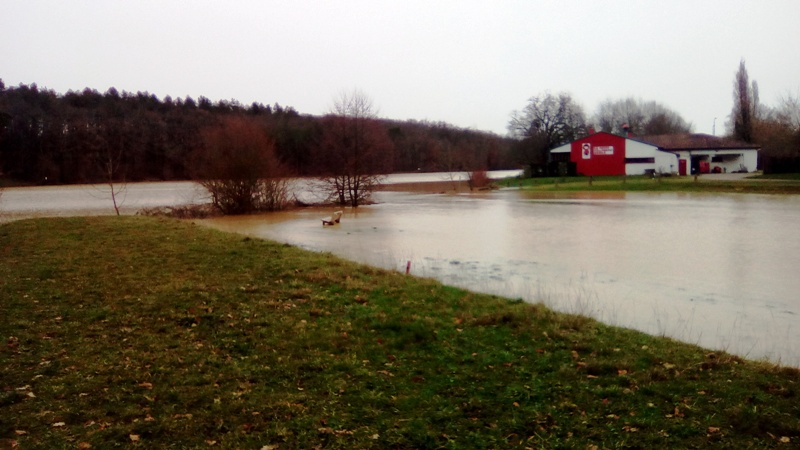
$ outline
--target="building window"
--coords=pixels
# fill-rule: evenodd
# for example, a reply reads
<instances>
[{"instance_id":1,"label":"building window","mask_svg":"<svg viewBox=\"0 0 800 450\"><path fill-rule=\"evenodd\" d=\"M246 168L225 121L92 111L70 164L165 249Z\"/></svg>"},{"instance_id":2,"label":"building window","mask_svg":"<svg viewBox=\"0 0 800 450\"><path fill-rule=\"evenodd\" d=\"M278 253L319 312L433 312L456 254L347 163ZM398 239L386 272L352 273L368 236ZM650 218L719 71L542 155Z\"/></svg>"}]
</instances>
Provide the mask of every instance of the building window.
<instances>
[{"instance_id":1,"label":"building window","mask_svg":"<svg viewBox=\"0 0 800 450\"><path fill-rule=\"evenodd\" d=\"M556 162L569 162L570 160L570 153L566 152L562 153L551 153L551 161Z\"/></svg>"},{"instance_id":2,"label":"building window","mask_svg":"<svg viewBox=\"0 0 800 450\"><path fill-rule=\"evenodd\" d=\"M653 157L648 158L644 157L642 158L626 158L625 162L627 163L625 164L650 164L655 163L655 158Z\"/></svg>"}]
</instances>

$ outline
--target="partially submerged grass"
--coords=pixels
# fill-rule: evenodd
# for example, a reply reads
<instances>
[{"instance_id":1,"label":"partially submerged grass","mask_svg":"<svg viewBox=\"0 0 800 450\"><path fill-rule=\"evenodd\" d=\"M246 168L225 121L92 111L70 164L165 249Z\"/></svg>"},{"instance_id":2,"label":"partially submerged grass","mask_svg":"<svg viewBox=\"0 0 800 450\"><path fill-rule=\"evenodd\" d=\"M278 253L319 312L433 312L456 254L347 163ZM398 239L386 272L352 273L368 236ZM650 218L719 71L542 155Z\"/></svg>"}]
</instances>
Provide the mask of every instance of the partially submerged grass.
<instances>
[{"instance_id":1,"label":"partially submerged grass","mask_svg":"<svg viewBox=\"0 0 800 450\"><path fill-rule=\"evenodd\" d=\"M564 177L555 177L501 180L500 184L505 187L516 187L540 191L640 191L669 192L673 191L684 192L720 192L774 194L800 194L800 182L791 176L770 178L766 177L750 178L739 180L723 180L711 178L706 178L701 175L697 178L689 176L681 177L658 177L654 178L642 176Z\"/></svg>"},{"instance_id":2,"label":"partially submerged grass","mask_svg":"<svg viewBox=\"0 0 800 450\"><path fill-rule=\"evenodd\" d=\"M130 446L145 448L513 448L766 448L800 444L799 371L751 361L628 330L606 326L585 317L559 314L541 306L470 292L270 242L223 233L171 219L141 217L22 220L0 226L0 445L28 448L104 448Z\"/></svg>"},{"instance_id":3,"label":"partially submerged grass","mask_svg":"<svg viewBox=\"0 0 800 450\"><path fill-rule=\"evenodd\" d=\"M800 181L800 173L784 173L780 174L765 174L757 175L752 178L756 179L780 180Z\"/></svg>"}]
</instances>

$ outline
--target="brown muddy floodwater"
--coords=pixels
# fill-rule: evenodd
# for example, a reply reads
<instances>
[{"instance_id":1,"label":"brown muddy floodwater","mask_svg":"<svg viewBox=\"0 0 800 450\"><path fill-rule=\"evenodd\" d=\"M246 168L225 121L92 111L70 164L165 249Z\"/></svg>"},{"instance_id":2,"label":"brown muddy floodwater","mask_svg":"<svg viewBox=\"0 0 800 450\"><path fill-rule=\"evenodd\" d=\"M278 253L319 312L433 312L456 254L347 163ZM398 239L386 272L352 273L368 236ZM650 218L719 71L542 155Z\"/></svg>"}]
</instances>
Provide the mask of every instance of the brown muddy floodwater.
<instances>
[{"instance_id":1,"label":"brown muddy floodwater","mask_svg":"<svg viewBox=\"0 0 800 450\"><path fill-rule=\"evenodd\" d=\"M536 195L512 189L480 193L443 194L414 192L378 192L378 204L345 210L340 225L322 228L321 219L334 210L312 208L275 214L209 219L195 222L223 230L286 242L309 250L329 252L356 261L401 272L410 260L412 275L435 278L447 284L532 302L542 302L558 310L588 315L610 324L623 326L749 357L800 367L800 232L800 195L644 193L611 193ZM5 189L0 202L0 222L38 216L113 214L110 198L102 187L86 186ZM191 183L129 183L122 209L129 214L143 208L204 202L207 195ZM397 182L419 181L413 176L399 177Z\"/></svg>"},{"instance_id":2,"label":"brown muddy floodwater","mask_svg":"<svg viewBox=\"0 0 800 450\"><path fill-rule=\"evenodd\" d=\"M487 193L458 195L380 192L377 205L346 209L340 225L322 228L321 219L333 210L307 210L260 216L226 217L201 221L214 228L286 242L309 250L330 252L352 260L403 272L410 260L412 275L436 278L443 283L532 302L542 302L558 310L588 315L610 324L628 327L754 358L800 366L800 275L800 232L800 196L775 196L728 194L625 193L531 195L514 189Z\"/></svg>"}]
</instances>

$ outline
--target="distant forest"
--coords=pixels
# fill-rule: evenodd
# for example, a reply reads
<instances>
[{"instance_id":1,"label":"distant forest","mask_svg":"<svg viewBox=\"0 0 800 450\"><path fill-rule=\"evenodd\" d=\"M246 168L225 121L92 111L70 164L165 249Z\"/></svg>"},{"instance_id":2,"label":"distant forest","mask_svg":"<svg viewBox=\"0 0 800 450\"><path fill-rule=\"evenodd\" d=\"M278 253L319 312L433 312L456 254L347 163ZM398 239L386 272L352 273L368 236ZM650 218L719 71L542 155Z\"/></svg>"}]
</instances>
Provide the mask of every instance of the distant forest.
<instances>
[{"instance_id":1,"label":"distant forest","mask_svg":"<svg viewBox=\"0 0 800 450\"><path fill-rule=\"evenodd\" d=\"M274 143L277 156L294 176L314 176L326 173L319 154L325 121L320 117L301 114L291 107L256 103L246 106L234 100L213 102L202 96L195 100L190 97L160 99L146 92L129 93L110 88L104 94L92 89L62 94L38 88L36 84L6 87L0 79L0 177L21 183L40 184L66 184L108 182L107 162L112 161L119 164L113 176L129 181L174 180L190 179L192 154L201 144L202 130L217 124L224 118L238 115L250 117L262 125ZM379 119L391 143L390 172L485 170L516 168L520 166L512 155L515 141L492 133L460 128L442 122L396 121Z\"/></svg>"}]
</instances>

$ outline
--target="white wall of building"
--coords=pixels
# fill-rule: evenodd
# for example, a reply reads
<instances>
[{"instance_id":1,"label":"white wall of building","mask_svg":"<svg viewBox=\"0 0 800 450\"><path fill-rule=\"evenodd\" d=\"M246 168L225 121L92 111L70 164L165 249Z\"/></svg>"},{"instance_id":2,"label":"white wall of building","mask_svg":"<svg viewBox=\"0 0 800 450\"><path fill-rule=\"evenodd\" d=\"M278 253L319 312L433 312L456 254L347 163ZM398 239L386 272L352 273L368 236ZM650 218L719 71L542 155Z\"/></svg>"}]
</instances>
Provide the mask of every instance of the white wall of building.
<instances>
[{"instance_id":1,"label":"white wall of building","mask_svg":"<svg viewBox=\"0 0 800 450\"><path fill-rule=\"evenodd\" d=\"M625 144L625 154L626 158L644 158L653 157L654 153L658 150L656 146L629 139L626 139Z\"/></svg>"},{"instance_id":2,"label":"white wall of building","mask_svg":"<svg viewBox=\"0 0 800 450\"><path fill-rule=\"evenodd\" d=\"M633 163L626 162L625 169L626 175L642 175L650 171L658 173L676 173L678 169L678 158L674 154L658 150L656 146L633 140L627 138L626 143L626 160L633 158L653 159L653 162L643 163Z\"/></svg>"},{"instance_id":3,"label":"white wall of building","mask_svg":"<svg viewBox=\"0 0 800 450\"><path fill-rule=\"evenodd\" d=\"M723 149L719 150L703 150L683 151L677 152L680 159L686 159L689 167L693 158L709 162L710 170L713 173L718 166L720 172L727 173L745 171L749 173L757 171L757 157L758 151L755 149Z\"/></svg>"},{"instance_id":4,"label":"white wall of building","mask_svg":"<svg viewBox=\"0 0 800 450\"><path fill-rule=\"evenodd\" d=\"M663 151L656 151L655 164L655 169L657 173L666 174L678 174L678 156L672 153L667 152Z\"/></svg>"},{"instance_id":5,"label":"white wall of building","mask_svg":"<svg viewBox=\"0 0 800 450\"><path fill-rule=\"evenodd\" d=\"M757 171L758 154L758 150L745 150L742 159L743 163L747 170L747 172L753 172Z\"/></svg>"}]
</instances>

